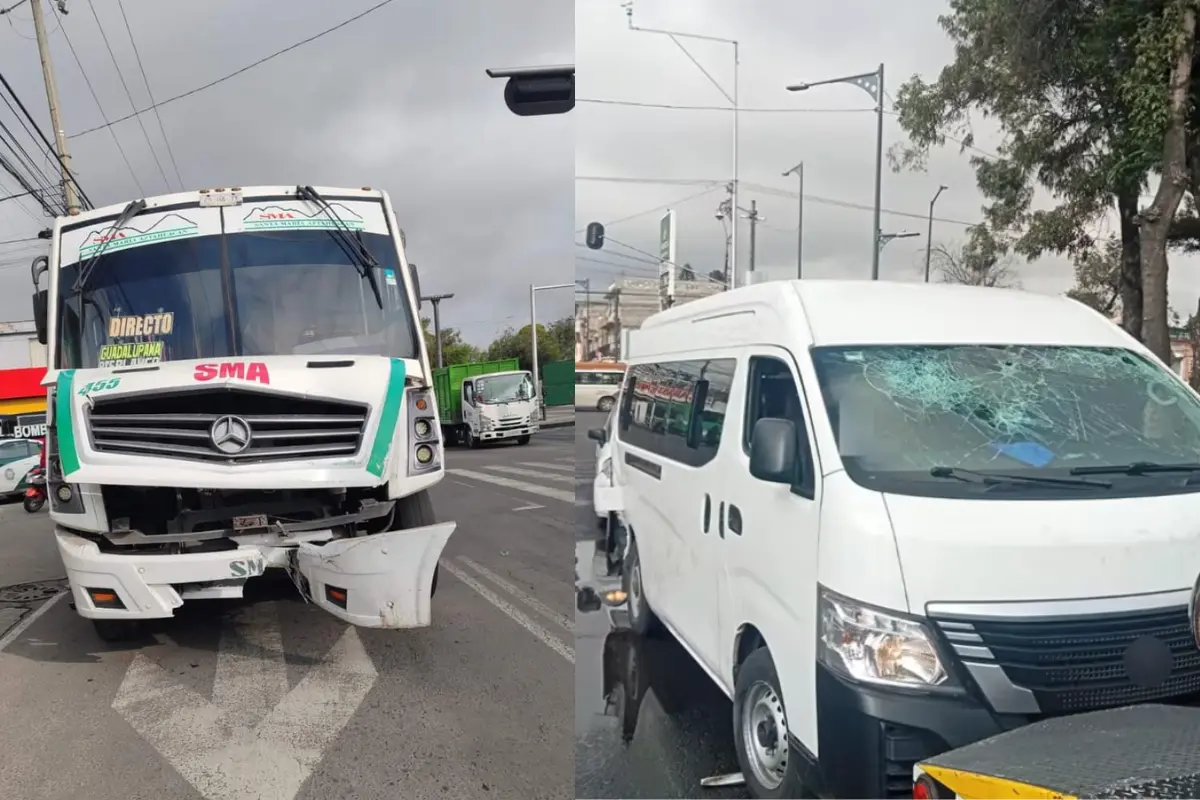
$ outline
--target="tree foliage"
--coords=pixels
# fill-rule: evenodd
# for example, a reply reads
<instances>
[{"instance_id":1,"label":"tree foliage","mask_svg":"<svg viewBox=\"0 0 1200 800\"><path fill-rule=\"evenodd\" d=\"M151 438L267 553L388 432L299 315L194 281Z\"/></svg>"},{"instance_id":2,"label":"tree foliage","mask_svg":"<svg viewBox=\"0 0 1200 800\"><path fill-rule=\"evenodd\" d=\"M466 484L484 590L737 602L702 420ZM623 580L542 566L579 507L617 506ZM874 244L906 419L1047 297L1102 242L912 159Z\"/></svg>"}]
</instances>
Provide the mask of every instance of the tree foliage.
<instances>
[{"instance_id":1,"label":"tree foliage","mask_svg":"<svg viewBox=\"0 0 1200 800\"><path fill-rule=\"evenodd\" d=\"M1071 297L1109 317L1120 312L1122 255L1121 241L1113 235L1098 246L1090 249L1076 258L1074 263L1075 285L1067 294Z\"/></svg>"},{"instance_id":2,"label":"tree foliage","mask_svg":"<svg viewBox=\"0 0 1200 800\"><path fill-rule=\"evenodd\" d=\"M449 365L485 360L495 360L515 357L520 359L522 369L532 369L530 326L526 325L519 330L508 328L486 347L482 348L472 345L464 340L458 328L441 328L443 363ZM574 318L569 316L545 325L538 324L538 360L540 365L553 361L574 358ZM422 317L421 322L431 362L436 362L436 347L430 318Z\"/></svg>"},{"instance_id":3,"label":"tree foliage","mask_svg":"<svg viewBox=\"0 0 1200 800\"><path fill-rule=\"evenodd\" d=\"M954 58L931 83L914 76L897 93L896 108L909 141L892 149L893 168L924 168L930 150L955 138L970 155L980 190L986 198L985 223L999 235L1011 235L1014 252L1031 260L1047 253L1067 254L1080 261L1108 255L1107 243L1093 240L1095 224L1115 207L1119 215L1121 252L1120 297L1124 328L1141 336L1143 316L1141 238L1138 198L1150 174L1163 167L1165 135L1171 120L1170 84L1180 47L1192 46L1181 26L1180 10L1194 0L1091 0L1085 3L1056 0L950 0L950 11L938 19L955 46ZM997 122L1003 137L994 159L974 150L973 115ZM1051 194L1054 206L1034 209L1034 191L1039 185Z\"/></svg>"},{"instance_id":4,"label":"tree foliage","mask_svg":"<svg viewBox=\"0 0 1200 800\"><path fill-rule=\"evenodd\" d=\"M446 365L471 362L478 359L482 354L482 350L464 341L458 329L443 327L440 331L443 361ZM436 342L432 328L431 318L421 317L421 323L427 349L431 362L436 363Z\"/></svg>"},{"instance_id":5,"label":"tree foliage","mask_svg":"<svg viewBox=\"0 0 1200 800\"><path fill-rule=\"evenodd\" d=\"M996 288L1017 288L1020 284L1014 269L1012 257L1003 243L998 240L982 227L972 228L966 243L955 245L938 244L933 246L930 258L932 270L942 282Z\"/></svg>"}]
</instances>

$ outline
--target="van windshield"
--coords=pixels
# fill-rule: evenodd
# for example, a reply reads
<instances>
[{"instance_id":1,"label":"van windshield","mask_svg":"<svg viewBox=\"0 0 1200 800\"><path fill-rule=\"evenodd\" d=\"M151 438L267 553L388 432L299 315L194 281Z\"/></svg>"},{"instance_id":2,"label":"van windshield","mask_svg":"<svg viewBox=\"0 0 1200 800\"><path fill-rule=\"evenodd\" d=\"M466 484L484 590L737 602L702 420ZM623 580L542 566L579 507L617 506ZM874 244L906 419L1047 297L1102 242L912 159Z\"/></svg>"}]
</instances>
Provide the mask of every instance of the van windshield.
<instances>
[{"instance_id":1,"label":"van windshield","mask_svg":"<svg viewBox=\"0 0 1200 800\"><path fill-rule=\"evenodd\" d=\"M977 496L995 486L931 475L934 466L1029 477L1068 477L1074 469L1116 467L1137 463L1184 464L1200 462L1200 401L1177 377L1155 362L1124 348L1029 346L954 345L920 346L817 347L812 352L820 387L845 470L856 483L881 491L934 496ZM1105 475L1114 493L1138 495L1200 490L1200 473L1174 472ZM1023 494L1040 499L1097 495L1094 487L1048 491L1046 487L1006 485L1005 498Z\"/></svg>"}]
</instances>

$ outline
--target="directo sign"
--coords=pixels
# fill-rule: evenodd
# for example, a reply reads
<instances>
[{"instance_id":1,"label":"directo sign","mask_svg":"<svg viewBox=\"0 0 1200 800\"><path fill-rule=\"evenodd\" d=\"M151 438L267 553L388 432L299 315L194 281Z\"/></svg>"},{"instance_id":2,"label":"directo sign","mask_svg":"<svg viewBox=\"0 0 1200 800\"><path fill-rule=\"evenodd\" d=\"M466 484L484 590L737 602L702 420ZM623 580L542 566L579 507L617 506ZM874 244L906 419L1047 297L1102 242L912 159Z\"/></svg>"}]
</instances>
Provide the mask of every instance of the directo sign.
<instances>
[{"instance_id":1,"label":"directo sign","mask_svg":"<svg viewBox=\"0 0 1200 800\"><path fill-rule=\"evenodd\" d=\"M267 366L264 362L251 362L237 361L205 364L196 365L194 372L194 380L201 382L209 381L215 379L235 379L256 382L266 385L270 384L269 374Z\"/></svg>"}]
</instances>

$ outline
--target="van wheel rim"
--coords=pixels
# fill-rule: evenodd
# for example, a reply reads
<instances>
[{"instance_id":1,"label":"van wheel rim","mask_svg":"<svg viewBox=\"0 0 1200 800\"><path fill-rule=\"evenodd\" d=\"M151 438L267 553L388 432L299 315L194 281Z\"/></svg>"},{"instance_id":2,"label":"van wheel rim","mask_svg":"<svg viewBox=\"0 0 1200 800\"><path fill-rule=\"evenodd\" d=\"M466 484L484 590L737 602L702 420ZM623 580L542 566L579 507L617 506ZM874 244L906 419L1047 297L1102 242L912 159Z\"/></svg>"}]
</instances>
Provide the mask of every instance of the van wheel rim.
<instances>
[{"instance_id":1,"label":"van wheel rim","mask_svg":"<svg viewBox=\"0 0 1200 800\"><path fill-rule=\"evenodd\" d=\"M757 782L768 790L775 790L782 784L786 773L789 754L788 729L782 700L770 685L764 682L758 682L751 687L742 706L741 734L749 768Z\"/></svg>"},{"instance_id":2,"label":"van wheel rim","mask_svg":"<svg viewBox=\"0 0 1200 800\"><path fill-rule=\"evenodd\" d=\"M641 587L640 563L635 562L630 572L630 585L629 589L630 609L631 618L639 615L642 592Z\"/></svg>"}]
</instances>

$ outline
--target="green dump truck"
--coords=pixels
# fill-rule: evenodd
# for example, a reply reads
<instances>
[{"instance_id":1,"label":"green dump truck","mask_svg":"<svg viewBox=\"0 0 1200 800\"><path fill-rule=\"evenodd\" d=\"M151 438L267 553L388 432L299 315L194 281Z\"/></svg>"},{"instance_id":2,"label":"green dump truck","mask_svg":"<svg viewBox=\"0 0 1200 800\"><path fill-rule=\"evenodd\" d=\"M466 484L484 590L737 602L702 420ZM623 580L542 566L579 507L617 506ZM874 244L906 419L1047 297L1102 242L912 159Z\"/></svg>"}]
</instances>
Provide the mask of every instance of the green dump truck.
<instances>
[{"instance_id":1,"label":"green dump truck","mask_svg":"<svg viewBox=\"0 0 1200 800\"><path fill-rule=\"evenodd\" d=\"M520 370L518 358L453 365L433 369L433 384L445 443L466 444L473 447L489 442L512 439L519 445L527 444L539 428L536 399L531 372Z\"/></svg>"}]
</instances>

